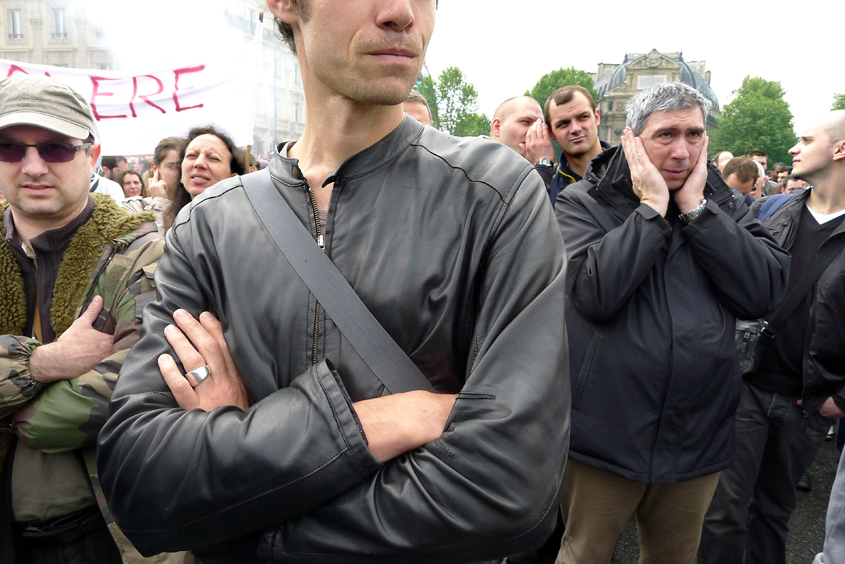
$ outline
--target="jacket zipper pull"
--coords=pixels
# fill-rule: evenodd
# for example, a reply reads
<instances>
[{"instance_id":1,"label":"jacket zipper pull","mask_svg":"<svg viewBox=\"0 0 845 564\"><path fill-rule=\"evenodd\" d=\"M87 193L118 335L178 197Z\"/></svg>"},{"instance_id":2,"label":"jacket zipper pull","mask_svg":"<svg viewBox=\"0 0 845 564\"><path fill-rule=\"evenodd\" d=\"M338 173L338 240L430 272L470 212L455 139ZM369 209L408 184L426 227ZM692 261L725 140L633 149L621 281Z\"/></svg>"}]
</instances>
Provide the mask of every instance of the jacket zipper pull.
<instances>
[{"instance_id":1,"label":"jacket zipper pull","mask_svg":"<svg viewBox=\"0 0 845 564\"><path fill-rule=\"evenodd\" d=\"M317 242L318 244L321 249L325 250L324 236L321 233L319 236L318 234Z\"/></svg>"}]
</instances>

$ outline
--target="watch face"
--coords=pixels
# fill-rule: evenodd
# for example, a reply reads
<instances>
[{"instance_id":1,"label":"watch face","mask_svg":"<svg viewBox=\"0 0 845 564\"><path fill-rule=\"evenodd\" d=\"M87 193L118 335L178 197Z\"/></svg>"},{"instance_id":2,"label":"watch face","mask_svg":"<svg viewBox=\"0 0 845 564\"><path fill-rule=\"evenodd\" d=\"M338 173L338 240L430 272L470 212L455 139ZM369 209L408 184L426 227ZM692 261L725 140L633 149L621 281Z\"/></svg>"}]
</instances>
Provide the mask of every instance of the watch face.
<instances>
[{"instance_id":1,"label":"watch face","mask_svg":"<svg viewBox=\"0 0 845 564\"><path fill-rule=\"evenodd\" d=\"M537 163L537 165L542 166L552 166L552 164L553 164L551 160L547 158L541 158Z\"/></svg>"}]
</instances>

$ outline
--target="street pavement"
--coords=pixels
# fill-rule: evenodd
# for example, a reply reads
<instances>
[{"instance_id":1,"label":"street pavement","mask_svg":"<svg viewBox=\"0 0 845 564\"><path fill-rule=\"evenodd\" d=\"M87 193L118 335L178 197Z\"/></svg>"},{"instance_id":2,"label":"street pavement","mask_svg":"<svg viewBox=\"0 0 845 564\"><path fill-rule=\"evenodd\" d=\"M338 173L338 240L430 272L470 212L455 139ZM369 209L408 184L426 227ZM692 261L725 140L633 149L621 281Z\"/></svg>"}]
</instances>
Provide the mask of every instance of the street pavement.
<instances>
[{"instance_id":1,"label":"street pavement","mask_svg":"<svg viewBox=\"0 0 845 564\"><path fill-rule=\"evenodd\" d=\"M790 535L787 546L787 564L811 564L816 553L821 551L824 541L825 519L829 496L838 465L837 460L838 453L835 448L835 442L831 440L824 443L810 471L812 491L808 493L798 491L798 506L790 522ZM639 556L636 528L633 518L618 543L615 555L613 560L614 564L637 564Z\"/></svg>"}]
</instances>

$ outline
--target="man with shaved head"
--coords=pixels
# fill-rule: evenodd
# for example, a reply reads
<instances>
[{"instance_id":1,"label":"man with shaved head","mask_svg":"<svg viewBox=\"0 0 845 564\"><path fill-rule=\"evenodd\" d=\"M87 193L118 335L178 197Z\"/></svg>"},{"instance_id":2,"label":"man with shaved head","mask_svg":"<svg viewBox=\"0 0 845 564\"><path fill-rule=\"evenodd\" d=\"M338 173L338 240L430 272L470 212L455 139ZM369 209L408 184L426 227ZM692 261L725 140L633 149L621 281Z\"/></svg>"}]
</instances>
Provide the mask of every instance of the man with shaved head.
<instances>
[{"instance_id":1,"label":"man with shaved head","mask_svg":"<svg viewBox=\"0 0 845 564\"><path fill-rule=\"evenodd\" d=\"M529 129L537 120L542 120L543 113L538 102L529 96L518 96L504 101L496 110L491 125L490 139L506 145L526 158L525 139ZM537 165L536 161L531 163Z\"/></svg>"},{"instance_id":2,"label":"man with shaved head","mask_svg":"<svg viewBox=\"0 0 845 564\"><path fill-rule=\"evenodd\" d=\"M788 521L796 505L795 487L811 463L833 420L845 416L845 319L841 314L845 305L845 255L841 252L845 235L845 111L833 112L820 124L804 132L789 153L793 156L793 176L813 186L800 193L778 195L756 201L750 212L756 215L767 206L775 211L763 221L781 245L792 254L787 296L829 247L834 257L783 325L772 328L774 333L756 370L745 375L736 420L736 455L730 468L724 470L705 521L699 555L701 564L785 564Z\"/></svg>"}]
</instances>

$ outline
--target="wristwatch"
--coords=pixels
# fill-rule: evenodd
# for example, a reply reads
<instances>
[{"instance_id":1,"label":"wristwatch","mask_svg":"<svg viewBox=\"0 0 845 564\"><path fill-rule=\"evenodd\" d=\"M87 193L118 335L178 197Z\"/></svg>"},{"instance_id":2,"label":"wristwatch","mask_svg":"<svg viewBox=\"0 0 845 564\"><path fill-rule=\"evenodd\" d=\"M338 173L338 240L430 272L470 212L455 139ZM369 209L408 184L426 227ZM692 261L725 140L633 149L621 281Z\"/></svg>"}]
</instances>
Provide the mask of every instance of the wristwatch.
<instances>
[{"instance_id":1,"label":"wristwatch","mask_svg":"<svg viewBox=\"0 0 845 564\"><path fill-rule=\"evenodd\" d=\"M689 212L680 214L679 217L685 224L689 224L703 213L706 207L707 203L706 198L703 198L700 205Z\"/></svg>"},{"instance_id":2,"label":"wristwatch","mask_svg":"<svg viewBox=\"0 0 845 564\"><path fill-rule=\"evenodd\" d=\"M552 167L554 163L548 158L543 158L539 159L535 166L539 166Z\"/></svg>"}]
</instances>

